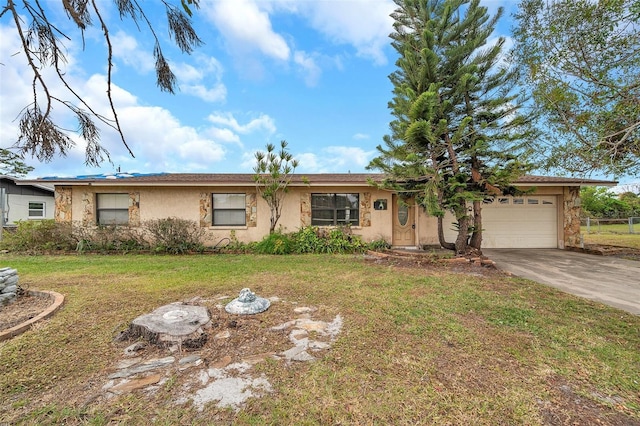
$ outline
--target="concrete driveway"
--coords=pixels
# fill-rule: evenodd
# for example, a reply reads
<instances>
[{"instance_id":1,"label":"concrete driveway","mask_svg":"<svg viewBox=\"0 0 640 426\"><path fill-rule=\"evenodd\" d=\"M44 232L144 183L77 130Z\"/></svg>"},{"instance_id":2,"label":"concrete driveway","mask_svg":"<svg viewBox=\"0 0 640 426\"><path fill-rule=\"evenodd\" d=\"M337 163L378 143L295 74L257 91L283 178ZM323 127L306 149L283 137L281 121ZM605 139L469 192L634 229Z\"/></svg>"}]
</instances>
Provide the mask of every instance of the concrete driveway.
<instances>
[{"instance_id":1,"label":"concrete driveway","mask_svg":"<svg viewBox=\"0 0 640 426\"><path fill-rule=\"evenodd\" d=\"M483 254L495 262L498 268L511 273L519 277L525 278L554 287L566 292L624 310L640 316L640 262L611 257L587 254L555 249L483 249Z\"/></svg>"}]
</instances>

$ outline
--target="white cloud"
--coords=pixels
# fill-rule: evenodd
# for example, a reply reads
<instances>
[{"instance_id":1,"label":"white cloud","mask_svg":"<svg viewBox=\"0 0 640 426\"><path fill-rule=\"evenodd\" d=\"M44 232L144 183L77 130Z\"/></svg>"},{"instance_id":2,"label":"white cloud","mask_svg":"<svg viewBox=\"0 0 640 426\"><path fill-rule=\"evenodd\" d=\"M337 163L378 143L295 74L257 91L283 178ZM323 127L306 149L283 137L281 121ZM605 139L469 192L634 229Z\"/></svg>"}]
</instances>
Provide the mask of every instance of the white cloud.
<instances>
[{"instance_id":1,"label":"white cloud","mask_svg":"<svg viewBox=\"0 0 640 426\"><path fill-rule=\"evenodd\" d=\"M183 144L178 147L178 151L182 160L189 160L196 166L202 167L202 163L208 164L221 161L225 157L225 152L221 146L209 140L199 139L194 139ZM196 158L198 161L194 161Z\"/></svg>"},{"instance_id":2,"label":"white cloud","mask_svg":"<svg viewBox=\"0 0 640 426\"><path fill-rule=\"evenodd\" d=\"M321 172L322 169L318 161L317 155L313 153L305 153L294 156L298 161L301 170L305 170L308 172L317 173Z\"/></svg>"},{"instance_id":3,"label":"white cloud","mask_svg":"<svg viewBox=\"0 0 640 426\"><path fill-rule=\"evenodd\" d=\"M339 166L344 169L344 166L351 164L358 166L358 168L366 166L369 162L374 152L368 152L359 147L329 146L325 150Z\"/></svg>"},{"instance_id":4,"label":"white cloud","mask_svg":"<svg viewBox=\"0 0 640 426\"><path fill-rule=\"evenodd\" d=\"M222 83L223 67L217 59L200 55L195 55L197 68L191 64L181 63L173 67L175 74L178 79L180 88L183 93L189 94L208 102L221 102L225 100L227 95L227 87Z\"/></svg>"},{"instance_id":5,"label":"white cloud","mask_svg":"<svg viewBox=\"0 0 640 426\"><path fill-rule=\"evenodd\" d=\"M320 153L308 153L295 154L294 157L299 161L300 165L298 173L341 173L351 170L363 170L369 163L371 158L375 155L375 151L366 151L358 147L330 146L320 151Z\"/></svg>"},{"instance_id":6,"label":"white cloud","mask_svg":"<svg viewBox=\"0 0 640 426\"><path fill-rule=\"evenodd\" d=\"M384 48L390 44L388 36L391 32L393 20L390 15L396 7L392 0L373 1L366 0L335 1L311 1L301 3L299 10L309 20L312 27L323 34L336 44L350 44L355 48L359 56L373 60L377 65L383 65L387 63L387 59L384 53Z\"/></svg>"},{"instance_id":7,"label":"white cloud","mask_svg":"<svg viewBox=\"0 0 640 426\"><path fill-rule=\"evenodd\" d=\"M231 113L216 113L208 116L208 121L230 129L238 133L245 134L262 130L269 134L275 133L276 129L275 124L272 118L265 114L262 114L257 118L251 120L242 126Z\"/></svg>"},{"instance_id":8,"label":"white cloud","mask_svg":"<svg viewBox=\"0 0 640 426\"><path fill-rule=\"evenodd\" d=\"M113 47L113 55L115 59L120 59L125 64L135 69L141 74L145 74L151 72L155 69L155 61L152 55L147 51L143 49L139 49L137 39L122 31L119 31L111 36L111 43Z\"/></svg>"},{"instance_id":9,"label":"white cloud","mask_svg":"<svg viewBox=\"0 0 640 426\"><path fill-rule=\"evenodd\" d=\"M235 133L229 129L225 129L214 127L210 127L212 128L207 129L206 133L213 139L222 143L234 143L241 144L239 136Z\"/></svg>"},{"instance_id":10,"label":"white cloud","mask_svg":"<svg viewBox=\"0 0 640 426\"><path fill-rule=\"evenodd\" d=\"M303 51L296 51L294 54L294 62L298 65L301 70L303 74L306 85L311 87L316 86L320 77L322 71L313 58Z\"/></svg>"},{"instance_id":11,"label":"white cloud","mask_svg":"<svg viewBox=\"0 0 640 426\"><path fill-rule=\"evenodd\" d=\"M370 139L370 135L361 133L357 133L353 135L353 139L358 140L365 140Z\"/></svg>"},{"instance_id":12,"label":"white cloud","mask_svg":"<svg viewBox=\"0 0 640 426\"><path fill-rule=\"evenodd\" d=\"M207 102L216 102L224 100L226 97L227 91L225 86L221 84L217 84L212 88L208 88L203 85L198 84L194 85L189 85L181 86L181 91L184 93L189 94L203 100Z\"/></svg>"},{"instance_id":13,"label":"white cloud","mask_svg":"<svg viewBox=\"0 0 640 426\"><path fill-rule=\"evenodd\" d=\"M205 15L216 26L231 48L243 51L256 49L266 56L285 61L289 59L290 49L284 38L273 30L268 12L260 7L267 6L254 0L222 0L214 2L206 2L202 4L202 9Z\"/></svg>"},{"instance_id":14,"label":"white cloud","mask_svg":"<svg viewBox=\"0 0 640 426\"><path fill-rule=\"evenodd\" d=\"M171 112L161 107L151 107L135 105L120 109L121 123L127 139L138 161L143 163L146 171L164 171L173 170L190 171L183 165L188 164L190 168L201 169L209 168L225 159L225 150L221 144L205 136L192 127L183 125ZM123 148L117 145L118 141L112 140L109 150L116 155L119 163L127 163L126 159L127 155Z\"/></svg>"}]
</instances>

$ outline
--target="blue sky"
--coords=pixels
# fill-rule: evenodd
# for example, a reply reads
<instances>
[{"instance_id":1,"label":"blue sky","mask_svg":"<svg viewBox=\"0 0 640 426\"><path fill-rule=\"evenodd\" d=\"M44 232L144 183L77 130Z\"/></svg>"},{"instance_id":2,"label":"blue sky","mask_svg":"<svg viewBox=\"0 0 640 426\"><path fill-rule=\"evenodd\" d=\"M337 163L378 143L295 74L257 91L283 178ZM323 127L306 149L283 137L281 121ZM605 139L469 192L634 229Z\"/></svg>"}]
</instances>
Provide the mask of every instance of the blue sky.
<instances>
[{"instance_id":1,"label":"blue sky","mask_svg":"<svg viewBox=\"0 0 640 426\"><path fill-rule=\"evenodd\" d=\"M387 132L391 116L387 107L392 92L388 76L394 69L395 56L387 35L392 31L390 14L396 5L390 0L202 0L201 8L194 14L196 31L205 44L189 55L181 54L168 39L164 9L158 1L149 15L179 82L179 91L174 95L162 92L156 87L152 53L153 42L146 28L140 32L130 23L120 21L112 1L102 0L100 4L110 28L114 53L114 98L124 131L135 158L129 155L113 130L104 129L101 142L110 152L113 164L106 162L99 169L84 166L84 147L80 140L69 155L44 164L27 157L27 163L36 168L28 177L81 175L113 172L118 168L124 172L166 172L251 173L255 162L253 155L268 143L278 144L283 139L288 141L290 151L299 162L299 173L363 172ZM66 70L69 80L90 103L106 113L106 48L98 28L91 28L86 32L84 50L77 31L71 29L58 1L44 1L54 21L73 38L67 44L69 65ZM2 103L0 111L2 147L12 146L17 134L17 115L31 100L31 81L22 56L16 54L19 44L11 21L4 19L0 23L0 92ZM509 36L516 1L486 0L482 3L493 13L501 6L506 10L495 35ZM59 106L56 110L62 120L67 120L66 112Z\"/></svg>"}]
</instances>

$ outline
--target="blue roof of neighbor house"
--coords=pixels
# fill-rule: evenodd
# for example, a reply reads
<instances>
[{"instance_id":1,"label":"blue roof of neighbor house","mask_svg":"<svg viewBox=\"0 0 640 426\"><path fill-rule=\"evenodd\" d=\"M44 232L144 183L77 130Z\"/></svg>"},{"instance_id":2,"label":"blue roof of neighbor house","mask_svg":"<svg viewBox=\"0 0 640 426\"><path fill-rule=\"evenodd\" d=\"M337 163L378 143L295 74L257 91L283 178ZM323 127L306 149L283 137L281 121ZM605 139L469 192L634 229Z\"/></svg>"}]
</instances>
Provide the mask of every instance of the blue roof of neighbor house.
<instances>
[{"instance_id":1,"label":"blue roof of neighbor house","mask_svg":"<svg viewBox=\"0 0 640 426\"><path fill-rule=\"evenodd\" d=\"M90 175L81 175L73 177L50 176L38 178L38 180L49 180L54 181L65 180L84 180L107 179L123 179L136 177L159 176L169 174L164 172L160 173L123 173L120 172L116 173L110 173Z\"/></svg>"}]
</instances>

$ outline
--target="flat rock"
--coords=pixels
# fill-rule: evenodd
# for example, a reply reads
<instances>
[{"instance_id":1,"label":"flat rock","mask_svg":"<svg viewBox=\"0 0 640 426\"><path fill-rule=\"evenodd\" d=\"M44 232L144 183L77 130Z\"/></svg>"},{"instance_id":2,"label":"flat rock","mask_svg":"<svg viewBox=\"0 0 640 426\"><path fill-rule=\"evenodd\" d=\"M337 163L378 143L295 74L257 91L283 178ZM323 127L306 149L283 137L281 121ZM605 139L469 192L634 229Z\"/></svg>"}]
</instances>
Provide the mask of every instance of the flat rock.
<instances>
[{"instance_id":1,"label":"flat rock","mask_svg":"<svg viewBox=\"0 0 640 426\"><path fill-rule=\"evenodd\" d=\"M128 392L146 387L150 385L155 384L159 382L161 378L161 374L155 374L146 377L134 379L126 380L119 384L114 386L109 389L110 392L118 394Z\"/></svg>"}]
</instances>

